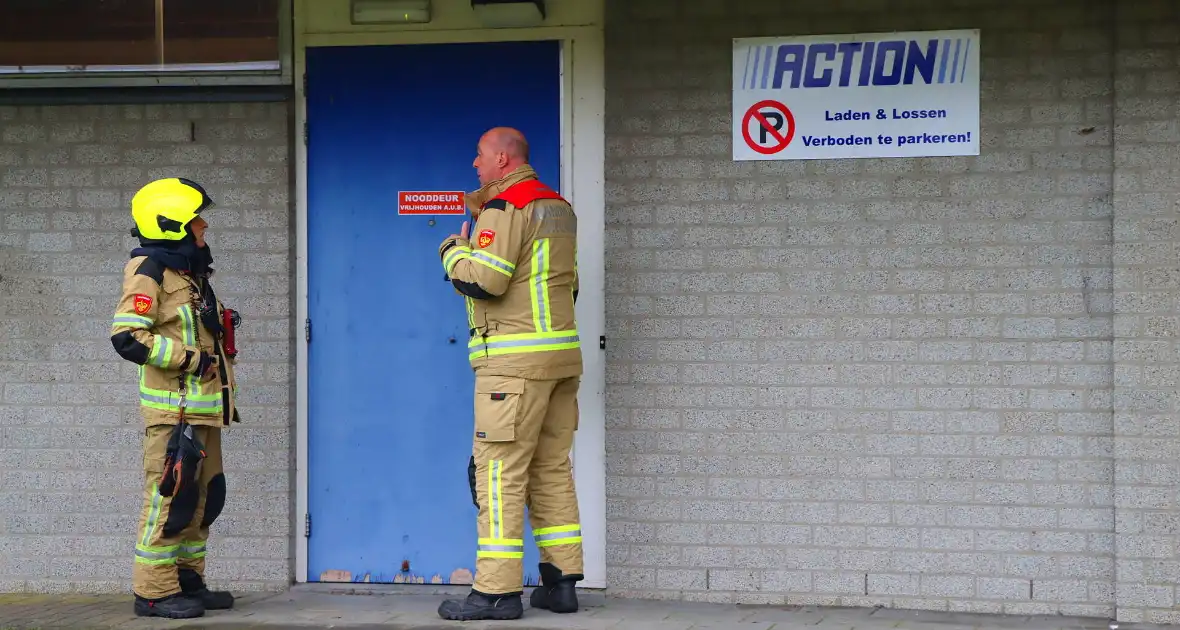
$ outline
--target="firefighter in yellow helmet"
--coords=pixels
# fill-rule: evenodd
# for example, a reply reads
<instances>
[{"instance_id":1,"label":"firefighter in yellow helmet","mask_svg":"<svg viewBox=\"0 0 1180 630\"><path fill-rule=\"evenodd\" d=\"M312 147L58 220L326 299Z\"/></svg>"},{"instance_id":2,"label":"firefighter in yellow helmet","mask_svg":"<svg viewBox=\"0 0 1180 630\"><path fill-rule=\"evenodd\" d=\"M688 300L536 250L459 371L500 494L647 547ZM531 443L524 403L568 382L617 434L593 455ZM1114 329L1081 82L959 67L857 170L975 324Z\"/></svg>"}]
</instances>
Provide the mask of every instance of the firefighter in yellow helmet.
<instances>
[{"instance_id":1,"label":"firefighter in yellow helmet","mask_svg":"<svg viewBox=\"0 0 1180 630\"><path fill-rule=\"evenodd\" d=\"M494 128L480 138L475 164L482 188L466 196L476 222L469 241L467 226L439 246L443 265L453 285L465 298L470 331L469 360L475 372L474 447L468 475L479 512L476 574L472 590L464 600L445 600L438 609L439 616L449 620L516 619L523 614L524 509L528 507L533 538L542 556L539 567L542 584L531 593L531 607L566 613L578 610L575 583L583 578L583 559L578 506L569 457L578 421L577 396L583 367L574 307L579 287L576 264L577 218L569 202L541 182L528 162L528 145L523 135L515 129Z\"/></svg>"},{"instance_id":2,"label":"firefighter in yellow helmet","mask_svg":"<svg viewBox=\"0 0 1180 630\"><path fill-rule=\"evenodd\" d=\"M221 430L239 420L235 405L236 391L233 332L241 318L218 301L209 282L212 258L204 237L207 224L199 214L214 204L204 189L195 182L181 178L164 178L145 185L132 199L133 234L141 241L124 268L122 290L111 327L111 341L118 355L138 366L139 402L146 429L143 437L144 494L133 564L134 611L137 615L182 619L202 616L207 609L230 609L235 601L229 592L209 591L204 582L206 545L209 529L224 508L226 488L221 448Z\"/></svg>"}]
</instances>

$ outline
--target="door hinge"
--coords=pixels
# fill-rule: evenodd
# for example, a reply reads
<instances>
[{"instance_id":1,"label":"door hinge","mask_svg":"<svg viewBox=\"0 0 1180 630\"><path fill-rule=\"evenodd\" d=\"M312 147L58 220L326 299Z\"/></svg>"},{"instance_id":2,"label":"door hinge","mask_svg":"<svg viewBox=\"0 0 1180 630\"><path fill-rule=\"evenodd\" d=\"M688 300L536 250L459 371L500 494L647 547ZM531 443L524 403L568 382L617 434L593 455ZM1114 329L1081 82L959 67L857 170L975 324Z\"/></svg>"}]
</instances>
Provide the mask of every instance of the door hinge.
<instances>
[{"instance_id":1,"label":"door hinge","mask_svg":"<svg viewBox=\"0 0 1180 630\"><path fill-rule=\"evenodd\" d=\"M304 120L303 125L303 142L305 146L308 144L309 130L308 122Z\"/></svg>"},{"instance_id":2,"label":"door hinge","mask_svg":"<svg viewBox=\"0 0 1180 630\"><path fill-rule=\"evenodd\" d=\"M309 538L311 533L311 518L309 513L305 513L305 538Z\"/></svg>"},{"instance_id":3,"label":"door hinge","mask_svg":"<svg viewBox=\"0 0 1180 630\"><path fill-rule=\"evenodd\" d=\"M305 71L302 76L302 87L304 96L306 97L308 88L308 81L307 74Z\"/></svg>"},{"instance_id":4,"label":"door hinge","mask_svg":"<svg viewBox=\"0 0 1180 630\"><path fill-rule=\"evenodd\" d=\"M310 342L312 334L311 332L312 326L310 318L305 319L305 338L306 342Z\"/></svg>"},{"instance_id":5,"label":"door hinge","mask_svg":"<svg viewBox=\"0 0 1180 630\"><path fill-rule=\"evenodd\" d=\"M599 345L600 349L605 349L606 347L606 339L605 335L601 335L599 339Z\"/></svg>"}]
</instances>

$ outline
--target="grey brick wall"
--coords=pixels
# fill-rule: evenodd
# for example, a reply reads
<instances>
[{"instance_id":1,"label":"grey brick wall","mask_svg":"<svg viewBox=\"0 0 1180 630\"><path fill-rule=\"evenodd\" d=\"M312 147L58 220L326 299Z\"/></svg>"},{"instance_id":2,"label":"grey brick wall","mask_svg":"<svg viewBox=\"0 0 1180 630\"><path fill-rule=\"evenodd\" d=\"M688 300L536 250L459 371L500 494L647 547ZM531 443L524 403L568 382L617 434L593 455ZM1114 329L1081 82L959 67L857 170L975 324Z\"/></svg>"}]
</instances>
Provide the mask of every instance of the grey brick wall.
<instances>
[{"instance_id":1,"label":"grey brick wall","mask_svg":"<svg viewBox=\"0 0 1180 630\"><path fill-rule=\"evenodd\" d=\"M204 105L149 105L0 107L0 537L0 591L126 591L129 585L142 482L140 447L143 425L136 409L135 367L118 359L108 341L109 322L120 290L121 270L131 248L129 201L137 187L156 177L185 175L205 184L222 207L209 213L211 245L219 272L214 281L220 297L243 313L239 362L243 422L225 435L229 501L210 544L209 580L244 590L286 585L290 575L289 489L293 416L291 411L292 351L288 158L288 109L284 104L212 104Z\"/></svg>"},{"instance_id":2,"label":"grey brick wall","mask_svg":"<svg viewBox=\"0 0 1180 630\"><path fill-rule=\"evenodd\" d=\"M1117 36L1122 44L1114 58L1116 72L1114 154L1114 349L1114 431L1117 568L1116 599L1127 620L1172 623L1180 622L1176 587L1180 576L1180 511L1175 497L1180 479L1180 416L1177 412L1177 386L1180 382L1180 351L1175 339L1180 332L1180 162L1180 2L1134 2L1123 8Z\"/></svg>"},{"instance_id":3,"label":"grey brick wall","mask_svg":"<svg viewBox=\"0 0 1180 630\"><path fill-rule=\"evenodd\" d=\"M1180 162L1180 18L1169 0L1035 0L855 0L806 3L705 0L620 0L607 3L607 319L613 341L608 350L608 581L620 594L725 602L877 605L961 611L1116 615L1123 620L1173 620L1180 555L1175 497L1180 445L1175 389L1178 378L1177 166ZM729 158L732 37L942 28L982 28L982 147L980 157L737 163Z\"/></svg>"}]
</instances>

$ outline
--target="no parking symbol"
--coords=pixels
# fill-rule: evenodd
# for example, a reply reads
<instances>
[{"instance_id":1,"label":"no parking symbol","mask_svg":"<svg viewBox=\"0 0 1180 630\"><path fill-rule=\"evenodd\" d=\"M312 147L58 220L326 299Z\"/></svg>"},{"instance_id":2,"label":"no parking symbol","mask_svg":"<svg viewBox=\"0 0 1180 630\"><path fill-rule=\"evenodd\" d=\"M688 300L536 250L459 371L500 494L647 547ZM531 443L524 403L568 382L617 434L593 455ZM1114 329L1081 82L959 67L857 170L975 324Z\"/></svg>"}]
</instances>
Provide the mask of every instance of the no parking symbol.
<instances>
[{"instance_id":1,"label":"no parking symbol","mask_svg":"<svg viewBox=\"0 0 1180 630\"><path fill-rule=\"evenodd\" d=\"M778 101L768 99L756 103L747 110L742 121L742 131L745 142L752 150L765 155L771 155L782 151L789 145L795 133L795 121L791 110L784 104Z\"/></svg>"}]
</instances>

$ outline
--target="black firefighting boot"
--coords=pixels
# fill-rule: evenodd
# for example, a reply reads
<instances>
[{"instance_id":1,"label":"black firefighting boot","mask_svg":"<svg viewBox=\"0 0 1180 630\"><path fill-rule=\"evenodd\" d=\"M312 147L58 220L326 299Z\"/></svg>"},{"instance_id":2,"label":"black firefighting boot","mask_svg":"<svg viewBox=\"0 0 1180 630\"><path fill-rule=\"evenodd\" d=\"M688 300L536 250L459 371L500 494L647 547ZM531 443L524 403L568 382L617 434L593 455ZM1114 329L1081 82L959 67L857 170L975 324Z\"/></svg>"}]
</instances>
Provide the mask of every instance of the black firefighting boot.
<instances>
[{"instance_id":1,"label":"black firefighting boot","mask_svg":"<svg viewBox=\"0 0 1180 630\"><path fill-rule=\"evenodd\" d=\"M520 592L505 594L490 595L481 593L473 589L465 600L446 600L438 607L438 614L445 619L457 621L494 620L510 620L519 619L523 614L523 606Z\"/></svg>"},{"instance_id":2,"label":"black firefighting boot","mask_svg":"<svg viewBox=\"0 0 1180 630\"><path fill-rule=\"evenodd\" d=\"M200 599L187 596L183 592L162 598L151 600L135 595L134 612L136 616L145 617L161 617L171 619L188 619L202 617L205 613L205 608Z\"/></svg>"},{"instance_id":3,"label":"black firefighting boot","mask_svg":"<svg viewBox=\"0 0 1180 630\"><path fill-rule=\"evenodd\" d=\"M578 610L578 602L575 585L577 581L583 579L583 575L563 575L560 569L549 563L539 563L539 568L542 584L534 589L530 597L531 608L546 609L556 613L572 613Z\"/></svg>"},{"instance_id":4,"label":"black firefighting boot","mask_svg":"<svg viewBox=\"0 0 1180 630\"><path fill-rule=\"evenodd\" d=\"M206 610L222 610L231 609L234 604L234 598L231 593L224 591L212 591L207 588L201 576L195 571L191 569L179 569L179 581L184 594L194 599L200 600Z\"/></svg>"}]
</instances>

